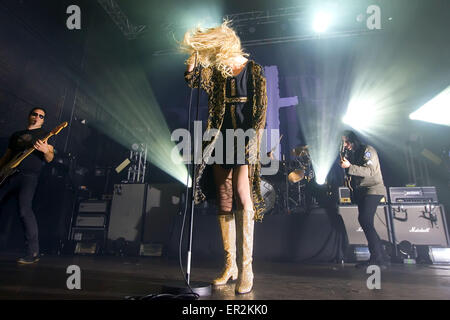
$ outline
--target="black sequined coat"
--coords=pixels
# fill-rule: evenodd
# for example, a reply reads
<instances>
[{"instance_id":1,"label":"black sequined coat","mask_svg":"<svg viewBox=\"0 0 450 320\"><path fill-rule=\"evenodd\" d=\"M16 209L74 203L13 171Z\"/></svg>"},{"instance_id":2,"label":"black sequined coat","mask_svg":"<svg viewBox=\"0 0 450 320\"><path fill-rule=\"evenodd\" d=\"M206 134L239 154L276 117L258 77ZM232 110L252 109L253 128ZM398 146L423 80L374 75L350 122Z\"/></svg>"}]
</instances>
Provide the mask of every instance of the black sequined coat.
<instances>
[{"instance_id":1,"label":"black sequined coat","mask_svg":"<svg viewBox=\"0 0 450 320\"><path fill-rule=\"evenodd\" d=\"M190 87L198 87L198 78L201 73L201 88L207 92L208 96L208 117L206 130L213 129L217 129L219 133L223 123L225 111L226 83L226 78L216 69L210 67L201 69L201 72L197 70L185 73L185 79ZM267 101L266 80L264 76L263 67L249 59L250 74L248 78L249 98L252 104L252 128L258 132L265 128L267 105ZM260 157L260 146L262 135L257 133L254 138L249 140L246 146L246 153L255 148L258 152L251 153L253 158L249 167L249 177L255 213L255 220L262 220L261 212L264 210L264 201L261 192L260 186L261 182L260 175L261 170ZM196 169L195 188L195 203L198 204L202 202L206 199L204 187L209 184L203 182L205 169L213 151L217 138L217 134L209 141L203 143L203 152L201 164L197 165ZM207 178L212 179L212 176Z\"/></svg>"}]
</instances>

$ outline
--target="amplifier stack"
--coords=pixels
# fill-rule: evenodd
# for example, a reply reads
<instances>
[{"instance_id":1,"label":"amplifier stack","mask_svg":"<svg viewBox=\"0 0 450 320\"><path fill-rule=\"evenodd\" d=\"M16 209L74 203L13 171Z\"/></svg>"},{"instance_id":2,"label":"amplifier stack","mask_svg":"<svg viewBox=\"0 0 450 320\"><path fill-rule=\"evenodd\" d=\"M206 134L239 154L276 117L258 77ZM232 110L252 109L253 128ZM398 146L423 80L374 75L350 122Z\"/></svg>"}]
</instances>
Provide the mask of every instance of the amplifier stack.
<instances>
[{"instance_id":1,"label":"amplifier stack","mask_svg":"<svg viewBox=\"0 0 450 320\"><path fill-rule=\"evenodd\" d=\"M109 211L110 203L106 200L84 200L78 203L78 209L74 220L71 227L70 238L75 244L74 254L97 254L104 251L106 243L108 219L109 219Z\"/></svg>"},{"instance_id":2,"label":"amplifier stack","mask_svg":"<svg viewBox=\"0 0 450 320\"><path fill-rule=\"evenodd\" d=\"M415 245L423 245L447 247L449 244L449 240L445 214L444 207L439 204L435 187L389 187L391 214L393 223L392 227L395 238L397 244L403 241L407 241Z\"/></svg>"},{"instance_id":3,"label":"amplifier stack","mask_svg":"<svg viewBox=\"0 0 450 320\"><path fill-rule=\"evenodd\" d=\"M393 255L397 258L410 258L415 259L414 252L404 252L405 242L416 249L421 246L426 247L418 252L431 252L431 248L445 248L450 246L450 242L444 207L439 203L435 187L390 187L388 192L390 201L386 204L380 204L375 215L374 222L375 227L383 243L393 248ZM364 260L368 257L358 259L358 251L367 246L367 241L357 220L358 212L357 206L351 203L348 188L339 188L339 212L344 222L349 242L355 253L350 259Z\"/></svg>"},{"instance_id":4,"label":"amplifier stack","mask_svg":"<svg viewBox=\"0 0 450 320\"><path fill-rule=\"evenodd\" d=\"M72 219L69 237L71 251L77 254L100 254L157 256L161 256L164 245L168 243L170 239L173 220L179 212L181 195L184 187L178 183L148 184L135 184L126 184L115 184L111 200L82 200L77 203Z\"/></svg>"}]
</instances>

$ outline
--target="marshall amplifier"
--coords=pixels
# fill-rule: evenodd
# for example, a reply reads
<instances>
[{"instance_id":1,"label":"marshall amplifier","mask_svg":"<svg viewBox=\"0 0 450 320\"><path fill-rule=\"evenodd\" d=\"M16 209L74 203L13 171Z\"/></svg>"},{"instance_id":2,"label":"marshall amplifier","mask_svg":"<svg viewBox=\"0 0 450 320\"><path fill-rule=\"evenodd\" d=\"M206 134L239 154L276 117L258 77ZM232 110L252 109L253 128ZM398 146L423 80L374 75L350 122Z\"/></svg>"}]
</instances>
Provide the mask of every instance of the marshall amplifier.
<instances>
[{"instance_id":1,"label":"marshall amplifier","mask_svg":"<svg viewBox=\"0 0 450 320\"><path fill-rule=\"evenodd\" d=\"M438 200L436 191L436 187L390 187L389 192L391 204L403 204L426 203L433 203L437 204Z\"/></svg>"},{"instance_id":2,"label":"marshall amplifier","mask_svg":"<svg viewBox=\"0 0 450 320\"><path fill-rule=\"evenodd\" d=\"M339 213L343 219L347 234L350 245L368 245L367 240L363 231L358 221L358 207L355 205L348 206L339 206ZM388 206L384 205L379 205L374 218L374 222L375 228L382 241L393 242L390 225L389 210Z\"/></svg>"},{"instance_id":3,"label":"marshall amplifier","mask_svg":"<svg viewBox=\"0 0 450 320\"><path fill-rule=\"evenodd\" d=\"M442 205L436 204L411 204L397 205L391 204L391 210L393 225L393 232L396 243L400 243L402 241L407 241L415 245L422 245L441 246L445 247L449 246L449 239L444 209Z\"/></svg>"}]
</instances>

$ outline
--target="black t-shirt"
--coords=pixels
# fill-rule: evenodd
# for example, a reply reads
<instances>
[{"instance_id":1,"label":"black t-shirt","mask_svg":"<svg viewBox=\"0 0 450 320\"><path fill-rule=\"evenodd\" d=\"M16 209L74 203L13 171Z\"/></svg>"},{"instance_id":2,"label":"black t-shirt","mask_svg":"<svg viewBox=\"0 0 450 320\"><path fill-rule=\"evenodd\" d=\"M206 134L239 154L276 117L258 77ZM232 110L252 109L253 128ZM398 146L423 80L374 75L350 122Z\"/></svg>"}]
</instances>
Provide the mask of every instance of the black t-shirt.
<instances>
[{"instance_id":1,"label":"black t-shirt","mask_svg":"<svg viewBox=\"0 0 450 320\"><path fill-rule=\"evenodd\" d=\"M13 155L14 156L23 151L27 149L31 148L38 139L42 139L49 133L41 127L37 129L29 130L24 130L13 133L9 140L9 144L8 148L12 151ZM18 168L22 173L31 174L39 174L41 170L45 163L44 153L36 150L22 161Z\"/></svg>"}]
</instances>

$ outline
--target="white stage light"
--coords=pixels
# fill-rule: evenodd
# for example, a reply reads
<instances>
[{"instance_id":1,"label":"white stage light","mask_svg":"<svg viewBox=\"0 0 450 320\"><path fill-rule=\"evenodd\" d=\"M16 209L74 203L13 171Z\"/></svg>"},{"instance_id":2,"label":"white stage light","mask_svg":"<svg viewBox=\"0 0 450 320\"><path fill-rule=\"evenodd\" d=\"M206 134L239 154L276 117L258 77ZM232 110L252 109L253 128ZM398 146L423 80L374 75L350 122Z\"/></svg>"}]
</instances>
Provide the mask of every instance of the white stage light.
<instances>
[{"instance_id":1,"label":"white stage light","mask_svg":"<svg viewBox=\"0 0 450 320\"><path fill-rule=\"evenodd\" d=\"M356 99L352 99L349 104L345 115L342 120L345 124L351 127L360 132L366 132L374 131L375 127L379 126L382 122L384 118L381 108L379 108L373 100L368 98L360 98Z\"/></svg>"},{"instance_id":2,"label":"white stage light","mask_svg":"<svg viewBox=\"0 0 450 320\"><path fill-rule=\"evenodd\" d=\"M410 114L409 118L413 120L418 120L438 124L450 126L450 85L447 88L425 104L416 111Z\"/></svg>"},{"instance_id":3,"label":"white stage light","mask_svg":"<svg viewBox=\"0 0 450 320\"><path fill-rule=\"evenodd\" d=\"M326 31L331 23L332 19L332 17L330 13L326 12L319 12L315 15L314 19L313 26L314 31L318 33L322 33Z\"/></svg>"},{"instance_id":4,"label":"white stage light","mask_svg":"<svg viewBox=\"0 0 450 320\"><path fill-rule=\"evenodd\" d=\"M326 182L326 177L328 173L327 172L326 174L324 170L319 170L319 172L317 174L316 180L317 184L322 185Z\"/></svg>"}]
</instances>

